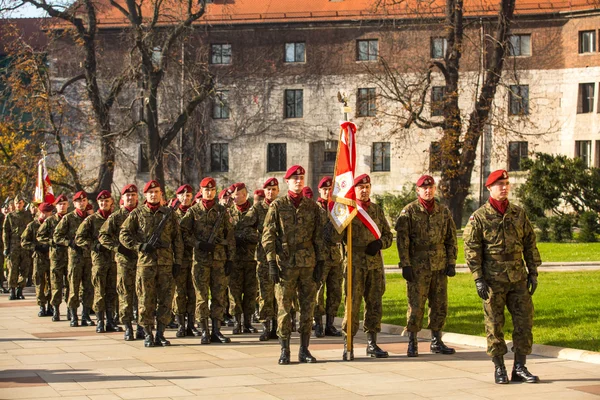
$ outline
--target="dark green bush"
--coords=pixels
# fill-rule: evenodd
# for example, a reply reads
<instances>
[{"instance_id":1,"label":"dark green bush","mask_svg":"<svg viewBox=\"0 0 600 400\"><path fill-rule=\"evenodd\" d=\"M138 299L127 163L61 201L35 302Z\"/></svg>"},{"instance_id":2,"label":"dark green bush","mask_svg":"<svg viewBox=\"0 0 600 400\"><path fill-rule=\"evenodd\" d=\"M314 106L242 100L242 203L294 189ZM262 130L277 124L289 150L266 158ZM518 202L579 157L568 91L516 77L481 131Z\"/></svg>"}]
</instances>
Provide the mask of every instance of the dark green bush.
<instances>
[{"instance_id":1,"label":"dark green bush","mask_svg":"<svg viewBox=\"0 0 600 400\"><path fill-rule=\"evenodd\" d=\"M555 242L562 242L573 239L573 235L572 231L573 225L573 218L569 215L558 215L550 218L550 223L552 227L552 240Z\"/></svg>"},{"instance_id":2,"label":"dark green bush","mask_svg":"<svg viewBox=\"0 0 600 400\"><path fill-rule=\"evenodd\" d=\"M537 237L538 242L549 242L551 238L550 235L550 221L548 218L544 217L538 217L536 221L536 225L539 230Z\"/></svg>"},{"instance_id":3,"label":"dark green bush","mask_svg":"<svg viewBox=\"0 0 600 400\"><path fill-rule=\"evenodd\" d=\"M598 216L595 212L591 211L586 211L579 216L579 223L580 233L578 239L581 242L596 242L597 240L596 233L598 233L600 229L600 225L598 221Z\"/></svg>"}]
</instances>

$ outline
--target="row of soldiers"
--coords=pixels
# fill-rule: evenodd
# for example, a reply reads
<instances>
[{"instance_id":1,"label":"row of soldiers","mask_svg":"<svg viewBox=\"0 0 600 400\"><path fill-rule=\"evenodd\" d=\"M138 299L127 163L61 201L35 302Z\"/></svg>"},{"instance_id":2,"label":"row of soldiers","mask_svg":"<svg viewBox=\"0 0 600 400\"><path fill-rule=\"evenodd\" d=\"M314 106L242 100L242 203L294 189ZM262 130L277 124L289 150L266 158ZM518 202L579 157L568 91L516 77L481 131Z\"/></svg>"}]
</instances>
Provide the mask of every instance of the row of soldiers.
<instances>
[{"instance_id":1,"label":"row of soldiers","mask_svg":"<svg viewBox=\"0 0 600 400\"><path fill-rule=\"evenodd\" d=\"M40 316L52 312L53 320L59 321L63 289L68 282L68 309L72 327L78 325L77 309L83 302L81 325L93 325L90 315L92 308L97 316L97 332L121 330L114 318L117 305L120 320L125 326L125 340L134 340L133 322L137 311L137 337L143 337L145 347L170 345L163 332L174 314L179 325L176 336L197 335L202 344L231 342L220 330L228 310L236 318L233 333L255 332L250 320L258 297L263 342L278 336L281 346L280 364L290 364L290 341L295 311L300 311L298 362L314 363L318 361L308 350L313 327L316 335L342 336L334 326L334 318L341 303L348 235L335 229L328 217L332 178L324 177L318 185L320 197L316 202L305 196L304 169L297 164L286 171L287 195L279 196L279 182L272 177L263 184L264 201L249 202L246 186L240 182L221 192L217 203L215 179L203 179L194 205L191 185L183 185L176 191L177 201L166 207L159 182L149 181L143 188L145 203L138 207L138 190L132 183L121 190L122 206L112 213L112 195L105 190L97 196L98 211L87 216L87 195L80 191L73 196L74 211L66 214L68 199L61 195L54 204L40 204L38 219L30 222L15 241L12 235L24 224L18 217L20 210L8 215L3 228L5 243L10 243L10 271L20 259L15 250L33 251ZM521 208L508 202L509 182L506 170L492 172L486 183L491 195L490 201L472 215L464 233L466 258L485 311L488 353L494 359L496 383L509 383L503 359L507 351L502 332L505 305L514 318L513 350L516 356L511 380L538 382L525 366L525 356L531 353L533 306L530 298L537 286L537 268L541 263L532 227ZM436 187L433 177L424 174L416 183L418 199L403 209L395 225L401 272L407 283L408 309L407 313L408 357L418 357L417 333L421 330L426 302L432 336L430 351L450 355L456 351L443 343L441 332L446 320L448 304L447 280L456 274L456 229L449 210L434 199ZM343 360L353 360L354 354L347 333L355 335L359 327L359 309L364 298L363 328L367 337L366 354L379 359L389 355L376 344L381 327L385 273L381 251L393 245L393 235L381 207L371 201L371 178L364 173L353 180L358 216L352 220L352 327L347 309L341 326L344 338Z\"/></svg>"}]
</instances>

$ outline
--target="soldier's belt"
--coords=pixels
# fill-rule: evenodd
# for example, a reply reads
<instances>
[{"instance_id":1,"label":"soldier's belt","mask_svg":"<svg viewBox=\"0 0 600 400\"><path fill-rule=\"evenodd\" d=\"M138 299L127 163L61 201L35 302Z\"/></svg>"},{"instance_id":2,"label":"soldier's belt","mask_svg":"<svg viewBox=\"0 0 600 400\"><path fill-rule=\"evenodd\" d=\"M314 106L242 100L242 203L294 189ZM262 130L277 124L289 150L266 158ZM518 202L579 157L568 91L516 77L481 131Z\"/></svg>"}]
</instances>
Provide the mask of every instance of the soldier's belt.
<instances>
[{"instance_id":1,"label":"soldier's belt","mask_svg":"<svg viewBox=\"0 0 600 400\"><path fill-rule=\"evenodd\" d=\"M308 240L310 241L304 241L306 242L296 244L295 249L296 250L302 250L311 248L315 248L314 247L312 240Z\"/></svg>"},{"instance_id":2,"label":"soldier's belt","mask_svg":"<svg viewBox=\"0 0 600 400\"><path fill-rule=\"evenodd\" d=\"M522 254L520 253L513 253L511 254L485 254L484 257L486 260L499 261L517 261L522 259Z\"/></svg>"},{"instance_id":3,"label":"soldier's belt","mask_svg":"<svg viewBox=\"0 0 600 400\"><path fill-rule=\"evenodd\" d=\"M440 244L432 244L430 245L415 245L413 248L415 252L422 252L440 250L444 249L444 245Z\"/></svg>"}]
</instances>

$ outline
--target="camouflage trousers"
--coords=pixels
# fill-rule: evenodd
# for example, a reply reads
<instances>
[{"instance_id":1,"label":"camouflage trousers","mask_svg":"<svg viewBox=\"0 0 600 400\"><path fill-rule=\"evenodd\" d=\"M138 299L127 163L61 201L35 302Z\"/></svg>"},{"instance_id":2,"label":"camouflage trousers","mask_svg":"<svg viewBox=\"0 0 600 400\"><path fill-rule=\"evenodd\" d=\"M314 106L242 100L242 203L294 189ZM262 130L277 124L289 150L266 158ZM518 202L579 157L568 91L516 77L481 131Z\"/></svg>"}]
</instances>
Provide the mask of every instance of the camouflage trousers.
<instances>
[{"instance_id":1,"label":"camouflage trousers","mask_svg":"<svg viewBox=\"0 0 600 400\"><path fill-rule=\"evenodd\" d=\"M92 265L92 282L94 290L94 295L93 308L95 312L113 311L116 305L117 293L117 269L115 261L108 263L100 263Z\"/></svg>"},{"instance_id":2,"label":"camouflage trousers","mask_svg":"<svg viewBox=\"0 0 600 400\"><path fill-rule=\"evenodd\" d=\"M128 323L133 321L134 317L133 311L137 308L136 281L136 260L124 262L117 260L117 283L116 290L118 295L119 311L119 317L122 323Z\"/></svg>"},{"instance_id":3,"label":"camouflage trousers","mask_svg":"<svg viewBox=\"0 0 600 400\"><path fill-rule=\"evenodd\" d=\"M24 288L30 273L32 255L31 257L31 251L20 248L12 250L10 254L7 258L8 282L10 288Z\"/></svg>"},{"instance_id":4,"label":"camouflage trousers","mask_svg":"<svg viewBox=\"0 0 600 400\"><path fill-rule=\"evenodd\" d=\"M171 317L174 287L172 269L172 265L159 265L157 266L138 266L136 273L136 292L139 300L138 307L138 325L145 326L154 326L155 314L157 322L167 325L171 321Z\"/></svg>"},{"instance_id":5,"label":"camouflage trousers","mask_svg":"<svg viewBox=\"0 0 600 400\"><path fill-rule=\"evenodd\" d=\"M225 260L214 260L210 257L202 262L194 261L192 267L193 282L196 294L196 310L195 315L198 320L211 318L223 321L227 296L227 289L229 280L225 273L224 268ZM210 301L210 311L209 308L209 299Z\"/></svg>"},{"instance_id":6,"label":"camouflage trousers","mask_svg":"<svg viewBox=\"0 0 600 400\"><path fill-rule=\"evenodd\" d=\"M42 256L38 256L33 259L34 271L34 280L36 292L36 298L38 306L42 306L51 301L51 288L50 261L47 254Z\"/></svg>"},{"instance_id":7,"label":"camouflage trousers","mask_svg":"<svg viewBox=\"0 0 600 400\"><path fill-rule=\"evenodd\" d=\"M4 269L5 268L4 263L5 260L3 252L3 249L0 245L0 286L6 279Z\"/></svg>"},{"instance_id":8,"label":"camouflage trousers","mask_svg":"<svg viewBox=\"0 0 600 400\"><path fill-rule=\"evenodd\" d=\"M365 332L380 332L381 328L382 310L382 299L385 288L383 267L371 270L364 268L358 268L354 267L352 277L352 324L351 326L352 336L355 336L359 326L359 312L363 297L365 301L363 328ZM343 335L347 335L348 321L348 311L346 307L342 324ZM347 278L344 290L347 299L348 294Z\"/></svg>"},{"instance_id":9,"label":"camouflage trousers","mask_svg":"<svg viewBox=\"0 0 600 400\"><path fill-rule=\"evenodd\" d=\"M259 318L261 322L274 318L277 314L277 303L275 297L275 286L270 277L268 264L259 262L257 268L257 276L259 292Z\"/></svg>"},{"instance_id":10,"label":"camouflage trousers","mask_svg":"<svg viewBox=\"0 0 600 400\"><path fill-rule=\"evenodd\" d=\"M94 298L94 292L91 275L92 271L91 258L78 256L73 257L69 249L68 281L69 283L69 290L70 294L68 300L68 307L72 309L77 309L82 302L84 308L91 308Z\"/></svg>"},{"instance_id":11,"label":"camouflage trousers","mask_svg":"<svg viewBox=\"0 0 600 400\"><path fill-rule=\"evenodd\" d=\"M428 317L429 321L428 328L435 331L441 331L445 324L448 306L448 290L447 292L448 278L443 270L437 271L425 270L415 272L415 280L412 282L407 282L407 296L408 302L406 331L418 333L422 328L426 300L428 302L429 308Z\"/></svg>"},{"instance_id":12,"label":"camouflage trousers","mask_svg":"<svg viewBox=\"0 0 600 400\"><path fill-rule=\"evenodd\" d=\"M175 279L175 292L173 306L174 313L178 315L187 313L191 315L195 313L196 302L196 298L191 268L192 260L184 260L182 264L180 273Z\"/></svg>"},{"instance_id":13,"label":"camouflage trousers","mask_svg":"<svg viewBox=\"0 0 600 400\"><path fill-rule=\"evenodd\" d=\"M292 325L290 312L294 306L295 299L299 301L300 321L298 333L310 333L312 329L313 316L315 304L317 286L313 279L313 268L301 267L303 268L294 267L296 268L283 268L281 272L280 283L275 286L275 296L277 301L278 311L278 328L277 333L280 338L286 339L290 338Z\"/></svg>"},{"instance_id":14,"label":"camouflage trousers","mask_svg":"<svg viewBox=\"0 0 600 400\"><path fill-rule=\"evenodd\" d=\"M487 339L487 354L492 357L507 354L507 347L504 338L503 328L505 323L505 316L504 312L506 307L511 315L514 328L512 336L513 342L512 352L524 355L531 354L533 339L532 331L534 311L532 299L527 288L527 282L524 280L519 282L488 282L490 289L490 295L488 300L483 302L484 316Z\"/></svg>"},{"instance_id":15,"label":"camouflage trousers","mask_svg":"<svg viewBox=\"0 0 600 400\"><path fill-rule=\"evenodd\" d=\"M237 261L234 265L233 269L229 278L230 310L231 315L243 314L249 316L253 314L255 310L255 306L257 289L257 262L253 261Z\"/></svg>"},{"instance_id":16,"label":"camouflage trousers","mask_svg":"<svg viewBox=\"0 0 600 400\"><path fill-rule=\"evenodd\" d=\"M64 300L68 305L68 301L70 294L69 284L68 277L68 268L66 262L61 263L51 260L50 264L51 286L52 295L51 304L55 307L59 307L63 299L63 291L64 293Z\"/></svg>"},{"instance_id":17,"label":"camouflage trousers","mask_svg":"<svg viewBox=\"0 0 600 400\"><path fill-rule=\"evenodd\" d=\"M315 310L314 314L315 318L320 318L324 315L337 315L338 310L341 302L342 295L343 272L341 263L326 262L323 270L322 281L317 293ZM325 300L325 291L327 291L327 296Z\"/></svg>"}]
</instances>

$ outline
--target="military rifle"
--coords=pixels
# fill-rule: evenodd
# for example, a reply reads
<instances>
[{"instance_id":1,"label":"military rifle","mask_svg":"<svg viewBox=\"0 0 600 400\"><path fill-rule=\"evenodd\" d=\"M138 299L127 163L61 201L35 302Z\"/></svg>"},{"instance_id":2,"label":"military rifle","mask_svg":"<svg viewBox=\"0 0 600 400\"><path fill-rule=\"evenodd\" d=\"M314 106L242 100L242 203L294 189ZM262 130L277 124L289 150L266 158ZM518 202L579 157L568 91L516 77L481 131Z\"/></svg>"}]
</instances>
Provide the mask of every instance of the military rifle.
<instances>
[{"instance_id":1,"label":"military rifle","mask_svg":"<svg viewBox=\"0 0 600 400\"><path fill-rule=\"evenodd\" d=\"M217 231L223 220L225 216L227 210L230 206L232 201L233 196L237 193L237 187L234 192L229 196L225 205L224 204L225 210L218 215L214 225L207 241L209 243L213 245L216 237Z\"/></svg>"},{"instance_id":2,"label":"military rifle","mask_svg":"<svg viewBox=\"0 0 600 400\"><path fill-rule=\"evenodd\" d=\"M160 238L165 226L173 211L179 206L180 202L181 201L177 200L171 206L167 207L169 210L162 218L157 227L152 234L149 239L147 243L156 248L161 248L164 246L161 242Z\"/></svg>"}]
</instances>

